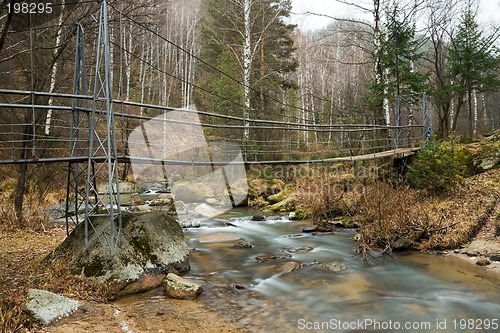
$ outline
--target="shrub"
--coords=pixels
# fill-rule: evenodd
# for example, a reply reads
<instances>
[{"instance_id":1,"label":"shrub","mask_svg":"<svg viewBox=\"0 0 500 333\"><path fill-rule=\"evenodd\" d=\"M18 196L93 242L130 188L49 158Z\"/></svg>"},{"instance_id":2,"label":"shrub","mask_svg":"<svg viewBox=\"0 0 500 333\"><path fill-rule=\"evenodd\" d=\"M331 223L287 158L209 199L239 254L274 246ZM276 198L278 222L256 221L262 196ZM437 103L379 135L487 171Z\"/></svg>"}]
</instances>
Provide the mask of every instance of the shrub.
<instances>
[{"instance_id":1,"label":"shrub","mask_svg":"<svg viewBox=\"0 0 500 333\"><path fill-rule=\"evenodd\" d=\"M465 170L465 167L457 157L456 143L452 140L439 142L435 141L430 141L425 148L419 151L417 156L417 160L415 164L409 166L409 170L406 177L411 186L421 189L425 189L429 192L433 194L447 192L457 187L462 181Z\"/></svg>"},{"instance_id":2,"label":"shrub","mask_svg":"<svg viewBox=\"0 0 500 333\"><path fill-rule=\"evenodd\" d=\"M361 184L352 184L353 179L350 177L345 177L334 175L325 175L322 177L314 177L296 180L296 191L294 194L294 198L297 205L297 209L304 211L312 220L317 225L328 224L330 220L334 218L353 215L356 211L358 202L364 188Z\"/></svg>"},{"instance_id":3,"label":"shrub","mask_svg":"<svg viewBox=\"0 0 500 333\"><path fill-rule=\"evenodd\" d=\"M371 254L375 249L379 249L381 253L391 255L393 250L403 250L415 246L422 237L425 237L425 233L430 227L431 223L428 212L419 204L420 195L419 191L405 187L395 188L390 184L379 182L367 187L362 197L359 207L359 211L355 218L360 226L358 240L357 250L361 255L364 260L368 261Z\"/></svg>"}]
</instances>

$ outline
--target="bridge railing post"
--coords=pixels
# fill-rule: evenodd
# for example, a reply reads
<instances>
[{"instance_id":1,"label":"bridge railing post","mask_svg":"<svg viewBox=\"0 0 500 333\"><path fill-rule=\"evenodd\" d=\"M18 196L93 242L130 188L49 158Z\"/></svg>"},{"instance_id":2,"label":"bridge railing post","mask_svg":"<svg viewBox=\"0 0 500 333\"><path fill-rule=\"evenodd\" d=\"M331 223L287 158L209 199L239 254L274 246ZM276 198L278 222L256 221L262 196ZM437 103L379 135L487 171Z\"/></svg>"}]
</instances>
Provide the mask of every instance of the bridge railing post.
<instances>
[{"instance_id":1,"label":"bridge railing post","mask_svg":"<svg viewBox=\"0 0 500 333\"><path fill-rule=\"evenodd\" d=\"M423 123L423 134L424 144L431 138L433 133L432 130L432 121L429 113L428 106L428 97L426 93L424 91L423 96L423 118L424 116Z\"/></svg>"}]
</instances>

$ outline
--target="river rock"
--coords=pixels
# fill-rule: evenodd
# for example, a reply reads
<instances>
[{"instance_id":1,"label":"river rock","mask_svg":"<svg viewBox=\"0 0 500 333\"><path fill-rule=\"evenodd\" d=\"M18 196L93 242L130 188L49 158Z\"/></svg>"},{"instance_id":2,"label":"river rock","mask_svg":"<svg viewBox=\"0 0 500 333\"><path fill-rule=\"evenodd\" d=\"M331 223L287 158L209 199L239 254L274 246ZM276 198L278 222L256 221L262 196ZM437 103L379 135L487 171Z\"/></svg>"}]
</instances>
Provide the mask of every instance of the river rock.
<instances>
[{"instance_id":1,"label":"river rock","mask_svg":"<svg viewBox=\"0 0 500 333\"><path fill-rule=\"evenodd\" d=\"M27 311L38 321L45 325L49 324L55 320L69 315L81 307L81 303L75 300L46 291L35 289L29 289L28 294L28 298Z\"/></svg>"},{"instance_id":2,"label":"river rock","mask_svg":"<svg viewBox=\"0 0 500 333\"><path fill-rule=\"evenodd\" d=\"M212 207L205 203L203 203L195 207L195 213L199 216L206 217L208 218L216 216L222 214L223 212Z\"/></svg>"},{"instance_id":3,"label":"river rock","mask_svg":"<svg viewBox=\"0 0 500 333\"><path fill-rule=\"evenodd\" d=\"M214 206L219 206L223 204L218 200L215 198L208 198L205 200L207 204Z\"/></svg>"},{"instance_id":4,"label":"river rock","mask_svg":"<svg viewBox=\"0 0 500 333\"><path fill-rule=\"evenodd\" d=\"M421 237L423 232L413 232L413 233L407 236L399 238L399 239L395 241L392 247L393 251L402 251L410 249L420 238Z\"/></svg>"},{"instance_id":5,"label":"river rock","mask_svg":"<svg viewBox=\"0 0 500 333\"><path fill-rule=\"evenodd\" d=\"M180 200L185 202L194 203L200 203L204 202L208 198L213 197L212 191L206 184L202 183L196 183L196 184L189 182L178 182L173 186L172 191L174 195L176 200Z\"/></svg>"},{"instance_id":6,"label":"river rock","mask_svg":"<svg viewBox=\"0 0 500 333\"><path fill-rule=\"evenodd\" d=\"M243 238L239 235L230 233L214 233L216 234L207 235L194 240L196 241L194 242L201 243L206 243L204 244L211 243L235 242Z\"/></svg>"},{"instance_id":7,"label":"river rock","mask_svg":"<svg viewBox=\"0 0 500 333\"><path fill-rule=\"evenodd\" d=\"M285 252L291 254L300 254L309 252L313 250L313 248L309 246L306 246L302 247L286 247L282 249Z\"/></svg>"},{"instance_id":8,"label":"river rock","mask_svg":"<svg viewBox=\"0 0 500 333\"><path fill-rule=\"evenodd\" d=\"M314 225L309 225L311 226L307 226L302 229L302 232L306 233L310 233L318 231L318 226Z\"/></svg>"},{"instance_id":9,"label":"river rock","mask_svg":"<svg viewBox=\"0 0 500 333\"><path fill-rule=\"evenodd\" d=\"M500 262L500 254L496 254L494 255L490 255L489 257L491 261L493 261Z\"/></svg>"},{"instance_id":10,"label":"river rock","mask_svg":"<svg viewBox=\"0 0 500 333\"><path fill-rule=\"evenodd\" d=\"M292 256L290 255L285 255L269 254L265 254L267 255L262 255L255 257L256 261L260 263L269 261L274 260L290 258Z\"/></svg>"},{"instance_id":11,"label":"river rock","mask_svg":"<svg viewBox=\"0 0 500 333\"><path fill-rule=\"evenodd\" d=\"M151 212L152 210L152 209L149 205L145 204L144 205L132 206L128 207L128 211L131 212Z\"/></svg>"},{"instance_id":12,"label":"river rock","mask_svg":"<svg viewBox=\"0 0 500 333\"><path fill-rule=\"evenodd\" d=\"M195 219L186 219L179 222L181 227L184 228L198 228L202 226L201 222L199 220Z\"/></svg>"},{"instance_id":13,"label":"river rock","mask_svg":"<svg viewBox=\"0 0 500 333\"><path fill-rule=\"evenodd\" d=\"M234 243L233 247L240 249L252 248L252 244L248 242L248 241L242 238Z\"/></svg>"},{"instance_id":14,"label":"river rock","mask_svg":"<svg viewBox=\"0 0 500 333\"><path fill-rule=\"evenodd\" d=\"M287 262L282 265L278 268L278 271L283 273L287 273L298 270L303 266L302 264L297 262L291 261L292 262Z\"/></svg>"},{"instance_id":15,"label":"river rock","mask_svg":"<svg viewBox=\"0 0 500 333\"><path fill-rule=\"evenodd\" d=\"M84 249L84 223L80 224L53 253L46 258L47 263L56 260L67 254L71 256L70 269L73 274L111 282L113 293L118 294L129 284L148 274L163 275L175 268L179 272L189 271L189 250L185 241L183 232L177 221L171 217L160 212L152 212L148 213L122 213L122 243L115 247L114 263L111 264L110 250L107 242L98 240L91 243L87 253ZM109 217L103 216L93 216L92 221L94 228L89 228L89 240L94 236L94 231L109 227Z\"/></svg>"},{"instance_id":16,"label":"river rock","mask_svg":"<svg viewBox=\"0 0 500 333\"><path fill-rule=\"evenodd\" d=\"M173 215L185 215L189 213L189 211L186 205L183 201L177 201L176 199L175 203L170 206L168 210L168 214Z\"/></svg>"},{"instance_id":17,"label":"river rock","mask_svg":"<svg viewBox=\"0 0 500 333\"><path fill-rule=\"evenodd\" d=\"M194 299L202 292L203 288L202 286L196 283L183 278L172 273L170 273L163 279L162 284L168 297L178 299Z\"/></svg>"},{"instance_id":18,"label":"river rock","mask_svg":"<svg viewBox=\"0 0 500 333\"><path fill-rule=\"evenodd\" d=\"M253 215L251 218L252 221L265 221L266 219L266 217L262 215Z\"/></svg>"},{"instance_id":19,"label":"river rock","mask_svg":"<svg viewBox=\"0 0 500 333\"><path fill-rule=\"evenodd\" d=\"M491 264L490 260L486 259L481 259L477 261L476 264L477 265L482 266L486 266Z\"/></svg>"},{"instance_id":20,"label":"river rock","mask_svg":"<svg viewBox=\"0 0 500 333\"><path fill-rule=\"evenodd\" d=\"M320 264L319 263L316 267L323 270L332 272L336 272L343 271L348 269L346 265L341 261L332 261L332 262Z\"/></svg>"},{"instance_id":21,"label":"river rock","mask_svg":"<svg viewBox=\"0 0 500 333\"><path fill-rule=\"evenodd\" d=\"M55 204L53 205L48 205L45 210L46 214L52 219L55 219L64 218L66 213L66 204ZM67 213L72 213L73 216L74 214L74 208L75 204L73 203L69 205L70 209L71 210ZM83 211L84 213L84 208Z\"/></svg>"},{"instance_id":22,"label":"river rock","mask_svg":"<svg viewBox=\"0 0 500 333\"><path fill-rule=\"evenodd\" d=\"M299 208L294 211L289 213L289 216L288 216L290 220L303 220L308 217L308 213L302 209Z\"/></svg>"},{"instance_id":23,"label":"river rock","mask_svg":"<svg viewBox=\"0 0 500 333\"><path fill-rule=\"evenodd\" d=\"M353 219L343 218L341 219L337 219L329 222L329 223L338 228L357 229L360 227L358 223L353 221L351 220Z\"/></svg>"},{"instance_id":24,"label":"river rock","mask_svg":"<svg viewBox=\"0 0 500 333\"><path fill-rule=\"evenodd\" d=\"M113 299L128 295L135 294L148 291L157 287L161 285L164 275L160 275L149 273L141 275L137 280L131 281L133 282L128 281L121 283L116 283L112 289L111 294L111 298ZM174 268L173 271L178 273Z\"/></svg>"},{"instance_id":25,"label":"river rock","mask_svg":"<svg viewBox=\"0 0 500 333\"><path fill-rule=\"evenodd\" d=\"M170 205L173 203L173 199L171 198L157 198L155 199L154 199L149 202L149 206L163 206Z\"/></svg>"},{"instance_id":26,"label":"river rock","mask_svg":"<svg viewBox=\"0 0 500 333\"><path fill-rule=\"evenodd\" d=\"M269 210L275 212L287 212L292 211L295 209L295 205L294 201L292 197L289 197L275 204L264 207L264 209Z\"/></svg>"},{"instance_id":27,"label":"river rock","mask_svg":"<svg viewBox=\"0 0 500 333\"><path fill-rule=\"evenodd\" d=\"M141 205L145 204L145 200L146 201L139 193L133 193L130 198L129 204L136 206L137 205Z\"/></svg>"}]
</instances>

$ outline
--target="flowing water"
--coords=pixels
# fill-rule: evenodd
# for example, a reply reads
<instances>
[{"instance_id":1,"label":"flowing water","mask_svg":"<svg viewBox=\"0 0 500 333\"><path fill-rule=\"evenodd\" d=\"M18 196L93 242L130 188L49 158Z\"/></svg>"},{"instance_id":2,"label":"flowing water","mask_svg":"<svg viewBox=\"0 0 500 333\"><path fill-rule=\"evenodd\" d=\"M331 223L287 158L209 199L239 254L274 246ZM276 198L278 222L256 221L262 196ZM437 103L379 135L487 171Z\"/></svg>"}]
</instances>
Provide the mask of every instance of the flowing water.
<instances>
[{"instance_id":1,"label":"flowing water","mask_svg":"<svg viewBox=\"0 0 500 333\"><path fill-rule=\"evenodd\" d=\"M351 240L354 234L353 230L340 230L328 235L314 235L301 232L304 223L289 220L285 217L272 217L260 222L250 220L251 212L244 210L235 210L217 219L204 221L202 227L185 231L188 244L192 250L190 257L192 268L187 277L198 281L208 286L200 297L201 301L220 311L251 331L266 332L300 332L304 331L357 332L499 332L495 325L500 325L500 284L497 276L491 276L470 264L456 258L413 253L398 255L396 262L381 257L371 265L364 264L359 256L355 256L355 243ZM196 242L199 237L222 232L235 234L243 237L254 246L249 249L236 249L229 243L208 244ZM319 269L317 263L326 263L340 260L347 266L347 270L332 272ZM280 273L278 267L289 260L305 264L302 269L288 273ZM286 257L259 263L255 257L268 254L280 255ZM228 226L223 222L229 222L234 226Z\"/></svg>"}]
</instances>

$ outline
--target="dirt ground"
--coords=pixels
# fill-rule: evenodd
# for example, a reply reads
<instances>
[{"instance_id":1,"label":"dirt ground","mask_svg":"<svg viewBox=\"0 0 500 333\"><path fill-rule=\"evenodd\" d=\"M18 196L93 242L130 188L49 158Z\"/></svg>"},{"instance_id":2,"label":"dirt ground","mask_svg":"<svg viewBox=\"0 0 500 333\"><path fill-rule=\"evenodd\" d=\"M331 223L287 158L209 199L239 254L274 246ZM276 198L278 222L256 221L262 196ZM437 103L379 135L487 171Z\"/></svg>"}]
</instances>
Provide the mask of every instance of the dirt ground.
<instances>
[{"instance_id":1,"label":"dirt ground","mask_svg":"<svg viewBox=\"0 0 500 333\"><path fill-rule=\"evenodd\" d=\"M496 220L500 213L500 200L498 200L495 208L487 221L473 240L459 249L450 252L450 254L473 264L475 264L480 260L488 259L491 263L483 268L483 269L500 274L500 261L493 261L488 258L493 255L500 256L500 237L496 236Z\"/></svg>"},{"instance_id":2,"label":"dirt ground","mask_svg":"<svg viewBox=\"0 0 500 333\"><path fill-rule=\"evenodd\" d=\"M200 302L169 299L164 298L159 304L155 314L148 316L148 321L141 320L141 308L137 303L129 302L125 299L107 303L99 303L85 300L83 310L46 327L37 328L36 332L73 333L94 332L220 332L226 333L246 331L219 314L213 311ZM25 294L28 289L36 286L46 273L46 269L38 263L65 238L65 230L61 228L51 228L44 232L22 231L0 231L0 298L12 297ZM68 291L62 295L78 298L77 291Z\"/></svg>"},{"instance_id":3,"label":"dirt ground","mask_svg":"<svg viewBox=\"0 0 500 333\"><path fill-rule=\"evenodd\" d=\"M142 318L140 309L135 305L120 301L108 304L99 304L87 303L84 310L61 320L46 328L43 332L60 333L114 332L118 333L141 332L200 332L227 333L244 331L218 314L208 309L197 301L186 301L167 299L162 301L155 314L147 316L147 321Z\"/></svg>"}]
</instances>

